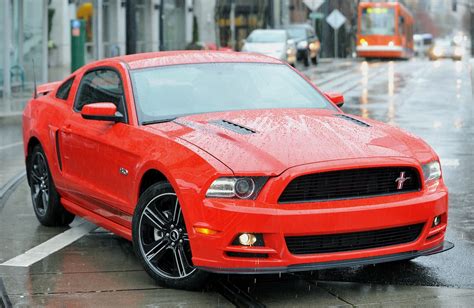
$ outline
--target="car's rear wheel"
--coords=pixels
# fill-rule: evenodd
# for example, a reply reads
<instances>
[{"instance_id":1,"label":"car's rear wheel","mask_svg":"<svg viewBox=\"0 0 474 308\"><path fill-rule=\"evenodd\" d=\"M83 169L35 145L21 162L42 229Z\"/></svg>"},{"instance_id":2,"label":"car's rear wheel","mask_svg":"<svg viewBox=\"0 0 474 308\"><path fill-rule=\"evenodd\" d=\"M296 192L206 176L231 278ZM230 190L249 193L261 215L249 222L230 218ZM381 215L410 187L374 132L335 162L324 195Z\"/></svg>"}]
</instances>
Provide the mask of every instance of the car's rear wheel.
<instances>
[{"instance_id":1,"label":"car's rear wheel","mask_svg":"<svg viewBox=\"0 0 474 308\"><path fill-rule=\"evenodd\" d=\"M304 55L303 58L303 63L305 67L308 67L310 65L311 61L310 54L309 50L307 50Z\"/></svg>"},{"instance_id":2,"label":"car's rear wheel","mask_svg":"<svg viewBox=\"0 0 474 308\"><path fill-rule=\"evenodd\" d=\"M317 65L319 61L318 56L318 54L316 54L314 58L311 58L312 63L315 65Z\"/></svg>"},{"instance_id":3,"label":"car's rear wheel","mask_svg":"<svg viewBox=\"0 0 474 308\"><path fill-rule=\"evenodd\" d=\"M46 157L43 150L40 145L36 145L30 154L30 158L28 166L28 175L32 200L34 210L37 218L42 225L49 226L68 226L74 219L75 215L67 211L60 203L60 197L55 187Z\"/></svg>"},{"instance_id":4,"label":"car's rear wheel","mask_svg":"<svg viewBox=\"0 0 474 308\"><path fill-rule=\"evenodd\" d=\"M187 230L179 201L176 194L170 184L166 182L160 182L149 187L140 198L133 219L133 242L134 250L148 274L161 285L175 288L192 290L200 288L209 274L196 268L192 263L192 254Z\"/></svg>"}]
</instances>

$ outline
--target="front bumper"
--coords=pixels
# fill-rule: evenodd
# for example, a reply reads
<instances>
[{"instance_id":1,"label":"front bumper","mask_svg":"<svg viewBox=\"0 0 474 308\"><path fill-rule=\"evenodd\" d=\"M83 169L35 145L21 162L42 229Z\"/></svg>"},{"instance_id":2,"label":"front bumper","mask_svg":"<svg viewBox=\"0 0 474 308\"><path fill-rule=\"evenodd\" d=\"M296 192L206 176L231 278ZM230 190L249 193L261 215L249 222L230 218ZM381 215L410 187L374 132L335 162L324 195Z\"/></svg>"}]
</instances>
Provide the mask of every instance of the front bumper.
<instances>
[{"instance_id":1,"label":"front bumper","mask_svg":"<svg viewBox=\"0 0 474 308\"><path fill-rule=\"evenodd\" d=\"M236 201L217 199L204 199L202 206L194 207L201 209L200 214L204 221L193 222L193 226L187 226L189 230L197 226L218 230L218 234L206 235L190 232L190 238L194 265L207 271L223 273L258 273L298 271L365 264L371 264L412 258L448 250L453 245L443 242L447 226L448 196L442 181L435 192L426 193L419 192L362 199L300 204L278 204L279 208L254 201ZM415 224L424 223L423 228L417 239L411 242L395 245L366 249L328 253L306 254L293 254L287 249L285 236L321 235L378 230ZM249 247L232 245L233 240L242 232L261 233L264 239L264 246L259 247L255 246ZM441 223L435 227L431 226L435 216L442 216Z\"/></svg>"},{"instance_id":2,"label":"front bumper","mask_svg":"<svg viewBox=\"0 0 474 308\"><path fill-rule=\"evenodd\" d=\"M387 57L402 57L404 49L400 46L375 45L370 45L372 46L357 46L356 49L357 53L359 57L382 57L380 58Z\"/></svg>"}]
</instances>

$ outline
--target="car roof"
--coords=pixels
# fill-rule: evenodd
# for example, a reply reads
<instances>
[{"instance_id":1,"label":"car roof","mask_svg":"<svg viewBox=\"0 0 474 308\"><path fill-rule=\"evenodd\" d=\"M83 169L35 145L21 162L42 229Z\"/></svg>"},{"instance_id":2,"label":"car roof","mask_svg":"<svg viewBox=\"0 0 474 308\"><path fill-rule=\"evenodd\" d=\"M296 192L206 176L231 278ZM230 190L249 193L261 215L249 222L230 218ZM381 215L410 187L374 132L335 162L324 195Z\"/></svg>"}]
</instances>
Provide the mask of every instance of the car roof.
<instances>
[{"instance_id":1,"label":"car roof","mask_svg":"<svg viewBox=\"0 0 474 308\"><path fill-rule=\"evenodd\" d=\"M185 51L182 50L178 51L150 52L111 58L111 60L115 60L126 63L130 69L141 69L160 66L164 66L186 64L211 63L239 62L250 63L265 63L282 64L280 60L260 54L226 51Z\"/></svg>"},{"instance_id":2,"label":"car roof","mask_svg":"<svg viewBox=\"0 0 474 308\"><path fill-rule=\"evenodd\" d=\"M313 29L311 25L305 23L301 23L299 24L290 24L285 27L286 29L293 28L309 28Z\"/></svg>"},{"instance_id":3,"label":"car roof","mask_svg":"<svg viewBox=\"0 0 474 308\"><path fill-rule=\"evenodd\" d=\"M251 32L276 32L274 33L281 32L279 33L283 32L286 32L286 30L284 29L256 29Z\"/></svg>"}]
</instances>

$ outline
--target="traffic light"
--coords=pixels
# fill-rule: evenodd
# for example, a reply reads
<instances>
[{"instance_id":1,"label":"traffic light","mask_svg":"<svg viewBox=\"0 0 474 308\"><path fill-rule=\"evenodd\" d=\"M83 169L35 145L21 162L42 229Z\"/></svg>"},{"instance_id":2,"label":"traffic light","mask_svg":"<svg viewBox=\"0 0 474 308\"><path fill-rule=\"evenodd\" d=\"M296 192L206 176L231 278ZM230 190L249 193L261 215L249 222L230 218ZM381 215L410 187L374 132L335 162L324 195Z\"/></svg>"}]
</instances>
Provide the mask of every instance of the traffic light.
<instances>
[{"instance_id":1,"label":"traffic light","mask_svg":"<svg viewBox=\"0 0 474 308\"><path fill-rule=\"evenodd\" d=\"M457 0L452 0L452 11L455 12L457 11Z\"/></svg>"}]
</instances>

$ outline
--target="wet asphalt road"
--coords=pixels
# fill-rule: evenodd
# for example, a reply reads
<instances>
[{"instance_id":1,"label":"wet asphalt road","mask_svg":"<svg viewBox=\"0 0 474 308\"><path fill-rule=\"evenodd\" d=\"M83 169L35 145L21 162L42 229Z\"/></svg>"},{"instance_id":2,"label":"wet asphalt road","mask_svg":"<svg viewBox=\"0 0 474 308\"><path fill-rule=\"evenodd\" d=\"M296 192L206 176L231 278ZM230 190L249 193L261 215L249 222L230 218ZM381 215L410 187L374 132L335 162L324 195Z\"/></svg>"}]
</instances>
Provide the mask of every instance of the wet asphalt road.
<instances>
[{"instance_id":1,"label":"wet asphalt road","mask_svg":"<svg viewBox=\"0 0 474 308\"><path fill-rule=\"evenodd\" d=\"M146 274L135 257L130 243L101 229L97 229L28 267L9 267L0 265L0 297L7 295L12 304L59 305L86 303L90 306L103 305L112 306L116 305L139 306L159 303L163 305L225 306L233 304L260 303L279 306L309 304L336 305L362 303L372 297L397 298L396 290L404 290L405 286L444 286L474 289L474 149L474 126L472 89L469 62L411 60L390 62L342 62L303 70L322 90L343 91L347 102L343 108L347 112L389 123L400 127L425 139L437 152L441 158L445 180L450 191L450 207L447 239L457 245L453 250L437 255L419 258L407 263L377 265L286 275L244 276L216 276L202 292L187 292L159 288ZM0 264L64 232L64 228L47 228L40 226L34 217L27 184L23 179L9 197L0 201ZM18 123L0 123L0 188L12 177L23 170L21 140L21 129ZM388 286L370 288L351 283L375 284ZM413 294L426 293L426 289L409 288ZM353 290L359 297L343 293Z\"/></svg>"}]
</instances>

